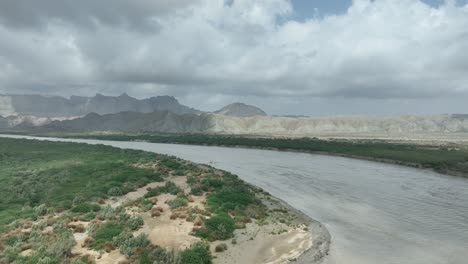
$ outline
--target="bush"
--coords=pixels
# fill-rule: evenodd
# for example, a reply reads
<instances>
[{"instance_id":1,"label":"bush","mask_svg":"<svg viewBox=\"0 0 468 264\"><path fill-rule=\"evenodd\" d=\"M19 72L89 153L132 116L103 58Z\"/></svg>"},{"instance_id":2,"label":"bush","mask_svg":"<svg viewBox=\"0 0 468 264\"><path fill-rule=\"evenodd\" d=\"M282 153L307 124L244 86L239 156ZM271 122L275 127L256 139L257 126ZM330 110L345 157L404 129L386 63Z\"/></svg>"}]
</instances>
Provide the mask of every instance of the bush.
<instances>
[{"instance_id":1,"label":"bush","mask_svg":"<svg viewBox=\"0 0 468 264\"><path fill-rule=\"evenodd\" d=\"M99 219L102 220L107 220L113 218L115 218L117 215L116 210L109 205L107 205L107 206L103 208L99 216Z\"/></svg>"},{"instance_id":2,"label":"bush","mask_svg":"<svg viewBox=\"0 0 468 264\"><path fill-rule=\"evenodd\" d=\"M138 202L140 202L139 204L139 208L143 209L142 210L146 212L147 211L151 210L153 208L153 204L151 200L145 199L143 199Z\"/></svg>"},{"instance_id":3,"label":"bush","mask_svg":"<svg viewBox=\"0 0 468 264\"><path fill-rule=\"evenodd\" d=\"M146 198L157 196L163 193L169 193L175 195L183 191L182 190L181 188L180 188L174 183L170 181L167 181L164 186L159 186L148 191L144 196Z\"/></svg>"},{"instance_id":4,"label":"bush","mask_svg":"<svg viewBox=\"0 0 468 264\"><path fill-rule=\"evenodd\" d=\"M198 186L195 186L191 188L191 194L196 196L200 196L203 195L203 191L202 187Z\"/></svg>"},{"instance_id":5,"label":"bush","mask_svg":"<svg viewBox=\"0 0 468 264\"><path fill-rule=\"evenodd\" d=\"M186 198L182 197L178 197L173 200L170 200L168 203L171 209L179 208L180 207L187 206L188 204L188 200Z\"/></svg>"},{"instance_id":6,"label":"bush","mask_svg":"<svg viewBox=\"0 0 468 264\"><path fill-rule=\"evenodd\" d=\"M120 253L128 257L129 257L133 256L136 252L138 248L146 248L150 243L146 234L141 234L135 237L130 233L125 233L120 236L117 237L113 242L119 246Z\"/></svg>"},{"instance_id":7,"label":"bush","mask_svg":"<svg viewBox=\"0 0 468 264\"><path fill-rule=\"evenodd\" d=\"M164 158L160 160L160 164L169 169L175 170L180 169L182 168L182 164L175 160L177 159L170 157L167 158Z\"/></svg>"},{"instance_id":8,"label":"bush","mask_svg":"<svg viewBox=\"0 0 468 264\"><path fill-rule=\"evenodd\" d=\"M224 182L220 179L216 178L212 176L207 176L206 178L201 181L202 187L205 191L207 191L221 188L222 186L223 188Z\"/></svg>"},{"instance_id":9,"label":"bush","mask_svg":"<svg viewBox=\"0 0 468 264\"><path fill-rule=\"evenodd\" d=\"M222 189L214 193L208 198L208 202L209 206L216 210L220 210L225 211L237 209L239 208L242 209L255 202L256 200L254 194L245 186L240 185L238 186L229 186Z\"/></svg>"},{"instance_id":10,"label":"bush","mask_svg":"<svg viewBox=\"0 0 468 264\"><path fill-rule=\"evenodd\" d=\"M123 232L124 228L120 223L114 222L111 221L101 225L91 234L95 241L92 243L91 247L95 249L102 249L103 245L107 242L113 241L113 238L117 236Z\"/></svg>"},{"instance_id":11,"label":"bush","mask_svg":"<svg viewBox=\"0 0 468 264\"><path fill-rule=\"evenodd\" d=\"M117 187L113 187L108 190L107 194L111 196L120 196L124 194L121 188Z\"/></svg>"},{"instance_id":12,"label":"bush","mask_svg":"<svg viewBox=\"0 0 468 264\"><path fill-rule=\"evenodd\" d=\"M66 258L70 256L71 256L71 250L76 243L75 239L74 238L70 232L65 232L67 233L60 234L59 238L51 244L49 244L47 250L47 254L54 257L62 258Z\"/></svg>"},{"instance_id":13,"label":"bush","mask_svg":"<svg viewBox=\"0 0 468 264\"><path fill-rule=\"evenodd\" d=\"M194 244L189 248L181 252L180 251L178 264L211 264L212 262L212 258L211 253L209 249L209 245L205 243L201 242L198 242Z\"/></svg>"},{"instance_id":14,"label":"bush","mask_svg":"<svg viewBox=\"0 0 468 264\"><path fill-rule=\"evenodd\" d=\"M195 231L195 235L207 239L211 241L220 240L225 240L232 237L235 229L235 223L233 219L227 214L222 214L216 215L206 220L205 221L205 226L200 229Z\"/></svg>"},{"instance_id":15,"label":"bush","mask_svg":"<svg viewBox=\"0 0 468 264\"><path fill-rule=\"evenodd\" d=\"M220 243L222 244L218 244L215 248L215 252L223 252L227 250L227 245L224 243Z\"/></svg>"},{"instance_id":16,"label":"bush","mask_svg":"<svg viewBox=\"0 0 468 264\"><path fill-rule=\"evenodd\" d=\"M82 203L77 205L71 209L71 212L78 213L83 213L96 212L100 211L101 207L98 205L96 204Z\"/></svg>"},{"instance_id":17,"label":"bush","mask_svg":"<svg viewBox=\"0 0 468 264\"><path fill-rule=\"evenodd\" d=\"M144 225L144 221L142 217L140 216L134 216L130 218L129 218L126 223L129 228L134 231L138 230L139 229Z\"/></svg>"},{"instance_id":18,"label":"bush","mask_svg":"<svg viewBox=\"0 0 468 264\"><path fill-rule=\"evenodd\" d=\"M90 213L86 213L84 216L83 221L88 221L88 222L96 218L96 214L93 212L88 212Z\"/></svg>"},{"instance_id":19,"label":"bush","mask_svg":"<svg viewBox=\"0 0 468 264\"><path fill-rule=\"evenodd\" d=\"M45 204L42 204L34 208L34 212L39 216L42 216L47 214L47 208Z\"/></svg>"}]
</instances>

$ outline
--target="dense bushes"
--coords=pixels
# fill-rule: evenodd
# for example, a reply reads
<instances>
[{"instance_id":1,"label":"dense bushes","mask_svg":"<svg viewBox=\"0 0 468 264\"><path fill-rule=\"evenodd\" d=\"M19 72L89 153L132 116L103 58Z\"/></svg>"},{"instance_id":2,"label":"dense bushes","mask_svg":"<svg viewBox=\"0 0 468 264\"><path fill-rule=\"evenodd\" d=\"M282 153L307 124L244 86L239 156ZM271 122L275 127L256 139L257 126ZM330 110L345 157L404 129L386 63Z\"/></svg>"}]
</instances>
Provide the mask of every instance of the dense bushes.
<instances>
[{"instance_id":1,"label":"dense bushes","mask_svg":"<svg viewBox=\"0 0 468 264\"><path fill-rule=\"evenodd\" d=\"M120 235L115 237L113 241L116 246L119 247L120 253L128 257L130 257L136 254L137 249L142 248L147 248L150 243L146 234L141 234L135 237L130 233L124 232L126 233L121 233Z\"/></svg>"},{"instance_id":2,"label":"dense bushes","mask_svg":"<svg viewBox=\"0 0 468 264\"><path fill-rule=\"evenodd\" d=\"M146 193L144 197L147 198L148 198L160 195L160 194L167 193L171 194L176 195L181 192L182 192L182 189L180 188L174 183L170 181L167 181L164 186L159 186L151 189Z\"/></svg>"},{"instance_id":3,"label":"dense bushes","mask_svg":"<svg viewBox=\"0 0 468 264\"><path fill-rule=\"evenodd\" d=\"M238 185L236 186L228 186L210 195L208 201L208 205L212 208L216 208L216 209L225 211L237 209L242 209L246 208L250 204L251 204L255 201L255 197L253 193L249 189L243 185Z\"/></svg>"},{"instance_id":4,"label":"dense bushes","mask_svg":"<svg viewBox=\"0 0 468 264\"><path fill-rule=\"evenodd\" d=\"M205 243L201 242L200 242L193 244L190 248L185 250L180 253L179 258L178 264L211 264L212 262L212 257L209 249L209 245Z\"/></svg>"},{"instance_id":5,"label":"dense bushes","mask_svg":"<svg viewBox=\"0 0 468 264\"><path fill-rule=\"evenodd\" d=\"M188 201L187 198L183 197L178 197L172 200L168 201L168 205L169 205L171 209L175 209L181 207L186 206L188 205Z\"/></svg>"},{"instance_id":6,"label":"dense bushes","mask_svg":"<svg viewBox=\"0 0 468 264\"><path fill-rule=\"evenodd\" d=\"M101 209L99 205L95 204L86 203L82 203L75 206L71 209L71 212L78 213L82 213L97 212Z\"/></svg>"},{"instance_id":7,"label":"dense bushes","mask_svg":"<svg viewBox=\"0 0 468 264\"><path fill-rule=\"evenodd\" d=\"M221 240L225 240L232 237L235 229L235 222L228 214L222 213L205 220L204 227L195 231L195 235L209 240L210 241Z\"/></svg>"},{"instance_id":8,"label":"dense bushes","mask_svg":"<svg viewBox=\"0 0 468 264\"><path fill-rule=\"evenodd\" d=\"M126 222L126 224L131 230L135 231L139 229L144 225L144 221L142 217L140 216L131 216Z\"/></svg>"},{"instance_id":9,"label":"dense bushes","mask_svg":"<svg viewBox=\"0 0 468 264\"><path fill-rule=\"evenodd\" d=\"M122 224L112 221L99 225L95 230L91 230L90 234L94 241L91 245L92 248L97 249L102 249L105 243L110 242L112 242L113 238L119 235L124 231L124 227Z\"/></svg>"},{"instance_id":10,"label":"dense bushes","mask_svg":"<svg viewBox=\"0 0 468 264\"><path fill-rule=\"evenodd\" d=\"M56 228L56 232L52 237L44 234L39 230L37 228L33 227L30 234L24 234L10 237L5 241L2 242L6 245L6 248L2 249L0 253L0 263L36 264L37 263L69 263L70 258L72 257L71 250L76 243L72 234L67 228ZM31 255L23 256L19 253L26 247L33 250Z\"/></svg>"},{"instance_id":11,"label":"dense bushes","mask_svg":"<svg viewBox=\"0 0 468 264\"><path fill-rule=\"evenodd\" d=\"M43 204L48 208L54 208L69 209L73 207L75 198L80 197L81 202L74 205L73 211L79 213L86 213L95 210L87 204L79 205L82 203L104 198L108 195L120 195L150 182L163 180L160 173L133 165L148 163L164 158L166 163L176 159L148 152L120 149L107 146L72 143L0 138L0 155L1 159L0 176L0 232L9 223L15 219L30 217L35 219L45 211L37 212L31 209Z\"/></svg>"}]
</instances>

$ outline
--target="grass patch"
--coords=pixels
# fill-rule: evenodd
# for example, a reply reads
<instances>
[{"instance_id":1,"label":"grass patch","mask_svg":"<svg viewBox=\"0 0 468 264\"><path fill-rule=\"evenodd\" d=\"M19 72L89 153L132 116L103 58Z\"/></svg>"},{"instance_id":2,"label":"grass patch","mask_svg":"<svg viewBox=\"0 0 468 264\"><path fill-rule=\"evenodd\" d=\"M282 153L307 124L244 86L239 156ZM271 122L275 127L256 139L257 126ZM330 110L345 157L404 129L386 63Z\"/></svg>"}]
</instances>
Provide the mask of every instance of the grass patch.
<instances>
[{"instance_id":1,"label":"grass patch","mask_svg":"<svg viewBox=\"0 0 468 264\"><path fill-rule=\"evenodd\" d=\"M119 235L124 231L124 227L122 224L115 222L111 221L103 224L97 227L91 234L91 235L94 240L94 241L91 245L92 248L98 250L103 249L104 244L109 243L107 242L112 242L113 238L118 236Z\"/></svg>"}]
</instances>

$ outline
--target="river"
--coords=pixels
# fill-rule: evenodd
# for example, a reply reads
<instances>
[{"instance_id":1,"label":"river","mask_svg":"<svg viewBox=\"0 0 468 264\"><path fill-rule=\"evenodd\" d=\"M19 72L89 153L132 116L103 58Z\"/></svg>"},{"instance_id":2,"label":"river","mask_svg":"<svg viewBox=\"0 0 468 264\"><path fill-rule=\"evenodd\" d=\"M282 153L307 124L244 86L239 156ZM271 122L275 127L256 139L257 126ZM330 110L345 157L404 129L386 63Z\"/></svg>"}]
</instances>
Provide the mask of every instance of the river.
<instances>
[{"instance_id":1,"label":"river","mask_svg":"<svg viewBox=\"0 0 468 264\"><path fill-rule=\"evenodd\" d=\"M311 154L249 149L184 145L160 144L140 142L123 142L88 140L74 140L54 139L54 140L104 144L122 148L137 149L172 155L198 163L209 163L213 166L236 174L244 180L262 188L313 218L323 223L329 230L332 236L332 245L330 256L325 262L331 264L468 264L468 179L442 175L429 171L367 161L346 158Z\"/></svg>"}]
</instances>

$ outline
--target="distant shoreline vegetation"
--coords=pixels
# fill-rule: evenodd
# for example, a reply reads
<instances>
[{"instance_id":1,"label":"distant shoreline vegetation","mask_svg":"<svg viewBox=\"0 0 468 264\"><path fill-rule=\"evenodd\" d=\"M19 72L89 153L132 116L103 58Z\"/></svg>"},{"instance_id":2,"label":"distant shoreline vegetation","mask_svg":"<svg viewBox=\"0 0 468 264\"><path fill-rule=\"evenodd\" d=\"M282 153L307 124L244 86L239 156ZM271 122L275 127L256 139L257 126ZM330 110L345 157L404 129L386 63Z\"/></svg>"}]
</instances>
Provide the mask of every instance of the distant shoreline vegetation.
<instances>
[{"instance_id":1,"label":"distant shoreline vegetation","mask_svg":"<svg viewBox=\"0 0 468 264\"><path fill-rule=\"evenodd\" d=\"M288 151L297 151L311 153L332 155L369 160L433 170L440 173L457 176L468 177L468 149L447 146L439 147L431 145L400 143L391 143L380 140L323 140L315 138L267 138L239 136L196 134L85 134L52 133L46 134L34 134L34 136L89 139L123 141L141 141L155 143L185 144L196 145L255 148Z\"/></svg>"}]
</instances>

